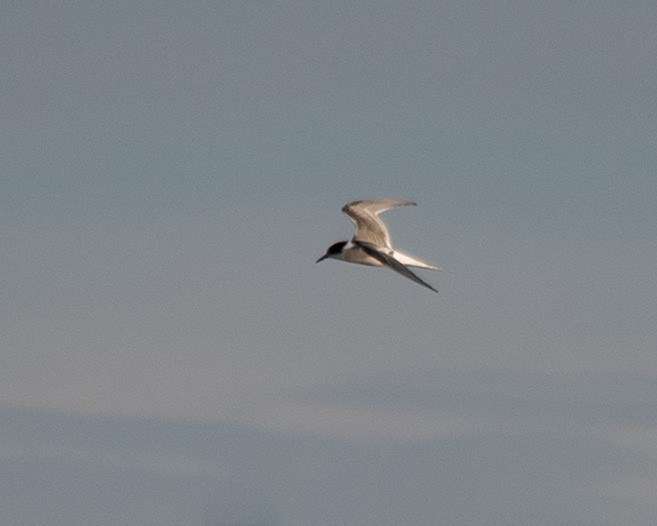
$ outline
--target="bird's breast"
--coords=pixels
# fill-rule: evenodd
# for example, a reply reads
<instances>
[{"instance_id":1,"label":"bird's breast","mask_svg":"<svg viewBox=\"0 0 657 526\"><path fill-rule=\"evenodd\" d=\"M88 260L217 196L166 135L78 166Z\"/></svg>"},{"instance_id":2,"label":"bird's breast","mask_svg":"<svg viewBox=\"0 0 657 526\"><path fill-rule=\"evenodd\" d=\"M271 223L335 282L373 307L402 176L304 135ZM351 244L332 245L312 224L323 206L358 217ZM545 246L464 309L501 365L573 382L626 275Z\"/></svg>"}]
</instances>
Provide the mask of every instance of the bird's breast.
<instances>
[{"instance_id":1,"label":"bird's breast","mask_svg":"<svg viewBox=\"0 0 657 526\"><path fill-rule=\"evenodd\" d=\"M369 255L359 247L354 246L343 251L341 255L343 260L348 262L365 265L372 266L384 266L381 262L375 258Z\"/></svg>"}]
</instances>

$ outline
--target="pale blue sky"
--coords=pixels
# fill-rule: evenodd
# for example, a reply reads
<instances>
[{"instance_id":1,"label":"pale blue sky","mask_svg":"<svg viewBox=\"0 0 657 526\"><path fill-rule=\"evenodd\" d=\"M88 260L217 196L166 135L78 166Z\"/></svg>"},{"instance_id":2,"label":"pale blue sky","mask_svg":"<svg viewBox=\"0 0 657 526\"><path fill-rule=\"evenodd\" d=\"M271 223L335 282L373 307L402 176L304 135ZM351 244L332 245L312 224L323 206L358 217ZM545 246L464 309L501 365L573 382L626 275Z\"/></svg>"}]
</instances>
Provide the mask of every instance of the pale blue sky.
<instances>
[{"instance_id":1,"label":"pale blue sky","mask_svg":"<svg viewBox=\"0 0 657 526\"><path fill-rule=\"evenodd\" d=\"M657 8L654 2L219 2L90 2L7 2L0 17L1 197L0 506L9 525L48 524L513 525L648 525L657 522L657 147ZM391 272L316 260L331 243L352 236L352 225L339 209L350 199L396 196L416 200L419 206L386 213L398 248L445 267L445 272L421 274L441 292L433 294Z\"/></svg>"}]
</instances>

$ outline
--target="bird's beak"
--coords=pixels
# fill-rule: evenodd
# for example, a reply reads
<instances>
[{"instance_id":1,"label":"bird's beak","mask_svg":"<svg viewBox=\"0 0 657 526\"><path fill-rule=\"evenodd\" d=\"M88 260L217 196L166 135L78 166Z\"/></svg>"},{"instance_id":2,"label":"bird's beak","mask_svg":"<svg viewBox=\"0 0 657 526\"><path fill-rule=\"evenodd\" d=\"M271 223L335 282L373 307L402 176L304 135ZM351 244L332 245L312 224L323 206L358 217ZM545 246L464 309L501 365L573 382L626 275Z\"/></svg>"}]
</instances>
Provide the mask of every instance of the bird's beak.
<instances>
[{"instance_id":1,"label":"bird's beak","mask_svg":"<svg viewBox=\"0 0 657 526\"><path fill-rule=\"evenodd\" d=\"M328 258L328 255L324 254L326 255L324 255L317 260L316 263L318 263Z\"/></svg>"}]
</instances>

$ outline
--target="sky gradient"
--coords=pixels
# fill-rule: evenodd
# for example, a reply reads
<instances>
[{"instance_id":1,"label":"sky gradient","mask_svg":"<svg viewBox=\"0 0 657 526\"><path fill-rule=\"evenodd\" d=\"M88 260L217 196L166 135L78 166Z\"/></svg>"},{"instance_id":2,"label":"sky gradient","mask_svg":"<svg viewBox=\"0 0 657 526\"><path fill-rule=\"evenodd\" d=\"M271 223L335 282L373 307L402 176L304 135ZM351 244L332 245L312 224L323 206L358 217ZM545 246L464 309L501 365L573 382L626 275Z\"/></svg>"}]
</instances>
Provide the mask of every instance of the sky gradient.
<instances>
[{"instance_id":1,"label":"sky gradient","mask_svg":"<svg viewBox=\"0 0 657 526\"><path fill-rule=\"evenodd\" d=\"M0 171L0 253L0 507L7 525L135 524L266 525L653 525L657 520L657 153L657 7L653 1L626 2L259 2L7 2L0 18ZM331 261L313 264L332 242L350 238L354 228L339 209L350 200L376 197L413 199L419 206L391 211L384 216L399 249L446 268L442 273L417 271L441 292L437 296L392 272Z\"/></svg>"}]
</instances>

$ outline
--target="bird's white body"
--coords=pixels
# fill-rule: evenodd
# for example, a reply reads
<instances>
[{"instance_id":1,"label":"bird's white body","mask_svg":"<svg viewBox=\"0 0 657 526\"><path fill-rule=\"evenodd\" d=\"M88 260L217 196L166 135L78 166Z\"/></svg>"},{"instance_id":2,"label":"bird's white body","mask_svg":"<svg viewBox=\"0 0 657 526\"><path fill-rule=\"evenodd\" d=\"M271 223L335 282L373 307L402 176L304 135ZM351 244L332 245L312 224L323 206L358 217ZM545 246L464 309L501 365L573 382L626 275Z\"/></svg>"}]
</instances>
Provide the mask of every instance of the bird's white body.
<instances>
[{"instance_id":1,"label":"bird's white body","mask_svg":"<svg viewBox=\"0 0 657 526\"><path fill-rule=\"evenodd\" d=\"M382 262L366 253L362 248L350 241L345 246L340 254L333 256L333 258L348 262L353 263L371 266L386 266ZM441 270L437 266L429 264L391 248L389 254L403 265L418 268L430 270Z\"/></svg>"},{"instance_id":2,"label":"bird's white body","mask_svg":"<svg viewBox=\"0 0 657 526\"><path fill-rule=\"evenodd\" d=\"M432 270L440 270L439 267L429 264L393 249L388 231L385 225L377 215L393 207L415 205L412 201L397 199L383 199L381 200L362 200L349 203L342 208L355 225L355 234L350 241L338 242L331 246L324 255L317 262L330 258L352 263L370 266L387 266L408 278L436 292L438 291L422 280L406 267L413 267Z\"/></svg>"}]
</instances>

